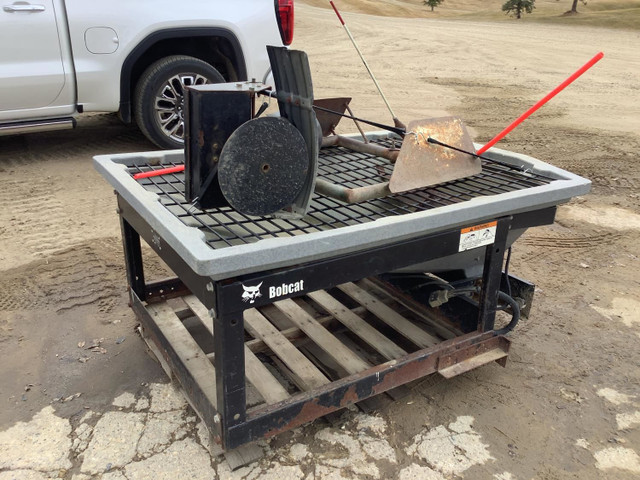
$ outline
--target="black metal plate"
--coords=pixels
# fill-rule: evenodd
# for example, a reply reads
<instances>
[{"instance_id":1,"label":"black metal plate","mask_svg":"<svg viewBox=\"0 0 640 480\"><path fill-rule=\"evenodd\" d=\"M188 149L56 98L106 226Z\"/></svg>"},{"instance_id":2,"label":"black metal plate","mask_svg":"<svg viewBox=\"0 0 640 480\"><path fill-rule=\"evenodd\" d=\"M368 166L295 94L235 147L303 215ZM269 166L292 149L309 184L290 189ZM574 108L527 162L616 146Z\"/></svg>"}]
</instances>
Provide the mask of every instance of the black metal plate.
<instances>
[{"instance_id":1,"label":"black metal plate","mask_svg":"<svg viewBox=\"0 0 640 480\"><path fill-rule=\"evenodd\" d=\"M318 158L321 142L321 130L312 107L313 101L313 88L310 69L307 55L304 51L294 50L284 47L266 46L270 62L278 99L278 103L281 117L291 122L300 132L305 140L310 163L305 184L288 209L289 218L300 217L307 213L313 194L317 172Z\"/></svg>"},{"instance_id":2,"label":"black metal plate","mask_svg":"<svg viewBox=\"0 0 640 480\"><path fill-rule=\"evenodd\" d=\"M251 120L242 125L229 137L222 150L219 161L218 178L223 195L234 209L248 215L261 216L274 213L292 204L302 189L310 166L306 143L300 132L286 119L274 117L264 117Z\"/></svg>"},{"instance_id":3,"label":"black metal plate","mask_svg":"<svg viewBox=\"0 0 640 480\"><path fill-rule=\"evenodd\" d=\"M216 175L220 153L229 136L240 126L252 117L252 92L241 90L234 83L196 86L188 88L185 100L186 106L185 131L185 197L188 202L197 201L199 208L206 209L225 206L226 202L220 191Z\"/></svg>"}]
</instances>

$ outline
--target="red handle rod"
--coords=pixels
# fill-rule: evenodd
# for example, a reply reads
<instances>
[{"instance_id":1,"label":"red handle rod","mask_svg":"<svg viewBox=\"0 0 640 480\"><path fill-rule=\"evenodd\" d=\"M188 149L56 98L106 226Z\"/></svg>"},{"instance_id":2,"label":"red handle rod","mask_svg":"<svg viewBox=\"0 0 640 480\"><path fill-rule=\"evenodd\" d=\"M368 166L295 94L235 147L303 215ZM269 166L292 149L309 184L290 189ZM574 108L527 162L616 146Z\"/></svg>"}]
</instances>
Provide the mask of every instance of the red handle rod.
<instances>
[{"instance_id":1,"label":"red handle rod","mask_svg":"<svg viewBox=\"0 0 640 480\"><path fill-rule=\"evenodd\" d=\"M344 27L345 23L335 5L333 1L330 1L330 3L337 16L339 20Z\"/></svg>"},{"instance_id":2,"label":"red handle rod","mask_svg":"<svg viewBox=\"0 0 640 480\"><path fill-rule=\"evenodd\" d=\"M596 63L604 56L603 52L599 52L589 61L563 82L514 121L496 136L477 151L477 155L481 155L493 146L527 118L561 91L575 80Z\"/></svg>"},{"instance_id":3,"label":"red handle rod","mask_svg":"<svg viewBox=\"0 0 640 480\"><path fill-rule=\"evenodd\" d=\"M132 175L135 180L141 179L173 173L178 173L184 171L185 167L184 165L179 165L181 166L171 167L143 172Z\"/></svg>"}]
</instances>

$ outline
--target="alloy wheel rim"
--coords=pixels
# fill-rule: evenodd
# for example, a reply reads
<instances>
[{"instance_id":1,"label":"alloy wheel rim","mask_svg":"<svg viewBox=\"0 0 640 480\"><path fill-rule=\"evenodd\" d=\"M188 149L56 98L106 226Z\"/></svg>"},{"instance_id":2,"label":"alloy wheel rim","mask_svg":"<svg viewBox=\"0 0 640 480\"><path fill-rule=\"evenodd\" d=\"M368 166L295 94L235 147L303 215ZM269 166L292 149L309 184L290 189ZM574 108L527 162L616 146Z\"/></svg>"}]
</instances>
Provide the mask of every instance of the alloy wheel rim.
<instances>
[{"instance_id":1,"label":"alloy wheel rim","mask_svg":"<svg viewBox=\"0 0 640 480\"><path fill-rule=\"evenodd\" d=\"M210 83L208 79L202 75L195 73L182 73L173 76L166 80L159 89L155 97L154 108L155 118L163 134L172 140L179 142L184 142L184 98L186 87Z\"/></svg>"}]
</instances>

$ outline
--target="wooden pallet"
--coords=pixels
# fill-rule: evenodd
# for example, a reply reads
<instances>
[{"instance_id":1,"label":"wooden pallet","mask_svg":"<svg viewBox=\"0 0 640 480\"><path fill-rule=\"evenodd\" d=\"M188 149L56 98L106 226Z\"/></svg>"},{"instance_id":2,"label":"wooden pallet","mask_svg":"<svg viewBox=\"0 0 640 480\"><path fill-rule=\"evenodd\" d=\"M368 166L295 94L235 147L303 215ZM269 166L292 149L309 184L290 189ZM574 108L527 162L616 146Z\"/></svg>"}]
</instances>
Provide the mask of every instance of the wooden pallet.
<instances>
[{"instance_id":1,"label":"wooden pallet","mask_svg":"<svg viewBox=\"0 0 640 480\"><path fill-rule=\"evenodd\" d=\"M328 291L321 290L293 299L282 300L259 308L251 308L244 311L245 340L244 347L248 410L279 403L303 392L308 392L338 380L418 351L431 348L442 342L463 335L453 325L433 317L424 306L392 292L376 280L363 280L356 283L346 283ZM169 343L183 366L198 385L207 404L216 406L216 373L213 364L213 320L210 313L193 294L165 301L148 304L146 308L156 326ZM442 375L448 378L469 369L505 357L506 351L495 353L478 352L477 359L460 367L453 356L443 368ZM376 408L372 398L359 403L364 410ZM164 352L148 340L153 352L162 360ZM168 375L172 375L171 367L163 362ZM196 405L192 402L195 410L202 416ZM402 395L396 391L391 397Z\"/></svg>"}]
</instances>

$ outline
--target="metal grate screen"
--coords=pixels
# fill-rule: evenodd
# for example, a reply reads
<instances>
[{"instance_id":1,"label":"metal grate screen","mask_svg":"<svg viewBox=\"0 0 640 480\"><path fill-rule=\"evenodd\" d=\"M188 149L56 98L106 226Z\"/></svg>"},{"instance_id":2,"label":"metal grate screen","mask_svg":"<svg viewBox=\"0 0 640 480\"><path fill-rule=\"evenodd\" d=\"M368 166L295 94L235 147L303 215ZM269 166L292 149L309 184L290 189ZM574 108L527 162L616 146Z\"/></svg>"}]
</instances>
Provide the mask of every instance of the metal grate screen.
<instances>
[{"instance_id":1,"label":"metal grate screen","mask_svg":"<svg viewBox=\"0 0 640 480\"><path fill-rule=\"evenodd\" d=\"M476 197L492 195L549 184L554 180L541 175L523 171L494 162L483 160L483 170L480 174L434 186L393 195L356 204L346 204L315 193L308 214L300 220L247 216L227 207L203 211L186 202L184 196L184 174L171 174L139 180L146 189L159 195L161 203L185 224L197 228L203 232L209 246L215 249L236 245L252 243L266 238L294 236L369 222L384 217L417 212L466 201ZM385 159L339 147L330 147L320 151L318 177L349 188L365 186L389 180L393 166ZM180 164L164 164L151 167L146 163L128 168L131 175L154 168L164 168ZM393 140L384 140L374 142L387 147L393 146Z\"/></svg>"}]
</instances>

